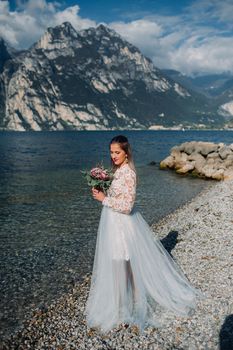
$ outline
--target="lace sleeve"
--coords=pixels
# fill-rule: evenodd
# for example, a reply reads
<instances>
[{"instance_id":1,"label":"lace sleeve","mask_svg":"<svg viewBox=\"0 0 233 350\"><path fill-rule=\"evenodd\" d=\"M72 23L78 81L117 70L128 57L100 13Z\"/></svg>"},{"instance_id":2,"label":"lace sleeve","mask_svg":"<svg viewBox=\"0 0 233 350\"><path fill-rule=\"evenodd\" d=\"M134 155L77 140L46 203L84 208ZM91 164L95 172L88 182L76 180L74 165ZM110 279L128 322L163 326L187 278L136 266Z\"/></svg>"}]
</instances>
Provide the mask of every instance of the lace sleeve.
<instances>
[{"instance_id":1,"label":"lace sleeve","mask_svg":"<svg viewBox=\"0 0 233 350\"><path fill-rule=\"evenodd\" d=\"M136 196L136 175L134 171L130 169L126 169L120 174L119 179L117 179L113 185L113 190L109 192L109 193L103 200L102 204L122 213L130 214L134 204Z\"/></svg>"}]
</instances>

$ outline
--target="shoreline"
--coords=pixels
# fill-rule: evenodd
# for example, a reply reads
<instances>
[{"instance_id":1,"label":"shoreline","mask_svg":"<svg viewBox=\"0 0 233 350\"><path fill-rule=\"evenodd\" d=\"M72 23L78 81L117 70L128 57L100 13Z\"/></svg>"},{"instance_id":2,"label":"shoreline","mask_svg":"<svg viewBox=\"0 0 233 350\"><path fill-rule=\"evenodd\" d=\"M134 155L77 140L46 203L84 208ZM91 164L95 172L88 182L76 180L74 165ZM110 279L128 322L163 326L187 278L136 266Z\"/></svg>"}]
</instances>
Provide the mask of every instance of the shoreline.
<instances>
[{"instance_id":1,"label":"shoreline","mask_svg":"<svg viewBox=\"0 0 233 350\"><path fill-rule=\"evenodd\" d=\"M133 326L127 328L117 327L106 335L102 335L95 331L87 328L83 314L89 288L91 274L87 274L81 283L76 284L69 293L65 294L45 308L34 310L32 318L25 321L18 331L4 340L0 348L5 350L14 348L23 349L89 349L97 348L104 349L113 349L124 345L126 349L182 349L192 350L207 349L211 350L218 349L223 329L227 335L225 325L228 316L233 315L233 306L231 302L233 265L231 265L233 246L231 239L233 225L232 212L233 206L231 196L233 189L233 181L228 181L212 184L203 189L200 193L191 200L163 218L158 222L151 225L154 232L161 240L164 245L171 253L192 284L203 291L206 296L205 300L199 302L196 311L193 316L186 318L173 317L164 327L159 329L148 327L140 336ZM230 335L224 337L231 341Z\"/></svg>"},{"instance_id":2,"label":"shoreline","mask_svg":"<svg viewBox=\"0 0 233 350\"><path fill-rule=\"evenodd\" d=\"M131 129L124 129L126 128L120 129L119 128L113 129L95 129L91 130L83 129L76 129L56 130L20 130L4 129L0 129L0 132L13 133L43 133L43 132L50 133L54 133L59 132L57 133L70 132L86 132L90 133L97 132L109 132L124 131L128 132L133 131L153 131L151 132L158 131L176 131L174 132L180 131L184 132L195 131L228 131L232 132L233 128L191 128L193 127L187 128L174 128L170 127L172 128L157 128L153 129L147 128L143 129L139 128Z\"/></svg>"}]
</instances>

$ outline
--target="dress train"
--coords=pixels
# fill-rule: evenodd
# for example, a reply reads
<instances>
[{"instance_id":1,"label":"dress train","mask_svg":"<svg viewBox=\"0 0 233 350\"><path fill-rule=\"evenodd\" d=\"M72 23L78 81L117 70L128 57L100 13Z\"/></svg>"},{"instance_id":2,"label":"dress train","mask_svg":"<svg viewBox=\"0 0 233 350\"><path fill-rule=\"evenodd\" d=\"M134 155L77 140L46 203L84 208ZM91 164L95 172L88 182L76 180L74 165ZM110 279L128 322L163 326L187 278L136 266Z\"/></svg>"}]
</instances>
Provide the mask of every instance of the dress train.
<instances>
[{"instance_id":1,"label":"dress train","mask_svg":"<svg viewBox=\"0 0 233 350\"><path fill-rule=\"evenodd\" d=\"M182 271L163 246L136 208L129 214L120 213L104 205L102 211L98 230L91 285L85 311L88 327L98 327L101 332L106 332L121 323L125 323L137 325L141 332L148 324L157 327L161 326L161 315L166 312L181 316L187 316L191 315L196 306L197 299L203 297L203 293L192 286Z\"/></svg>"}]
</instances>

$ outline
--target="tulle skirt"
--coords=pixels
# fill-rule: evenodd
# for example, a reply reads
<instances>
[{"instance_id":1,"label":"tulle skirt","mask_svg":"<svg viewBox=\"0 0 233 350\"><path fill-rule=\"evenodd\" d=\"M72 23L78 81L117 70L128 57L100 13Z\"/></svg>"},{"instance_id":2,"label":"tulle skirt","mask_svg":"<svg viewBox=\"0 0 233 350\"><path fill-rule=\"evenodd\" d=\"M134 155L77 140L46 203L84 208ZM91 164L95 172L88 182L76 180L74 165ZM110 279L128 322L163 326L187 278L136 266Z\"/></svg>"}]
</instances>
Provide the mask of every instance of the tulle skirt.
<instances>
[{"instance_id":1,"label":"tulle skirt","mask_svg":"<svg viewBox=\"0 0 233 350\"><path fill-rule=\"evenodd\" d=\"M121 323L133 324L138 326L141 332L148 324L157 327L161 326L161 315L167 312L180 316L187 316L191 315L196 306L197 298L203 298L203 294L192 286L181 270L163 246L136 208L128 215L115 211L108 207L103 206L98 230L95 255L90 290L85 310L86 319L88 327L97 327L101 332L105 333Z\"/></svg>"}]
</instances>

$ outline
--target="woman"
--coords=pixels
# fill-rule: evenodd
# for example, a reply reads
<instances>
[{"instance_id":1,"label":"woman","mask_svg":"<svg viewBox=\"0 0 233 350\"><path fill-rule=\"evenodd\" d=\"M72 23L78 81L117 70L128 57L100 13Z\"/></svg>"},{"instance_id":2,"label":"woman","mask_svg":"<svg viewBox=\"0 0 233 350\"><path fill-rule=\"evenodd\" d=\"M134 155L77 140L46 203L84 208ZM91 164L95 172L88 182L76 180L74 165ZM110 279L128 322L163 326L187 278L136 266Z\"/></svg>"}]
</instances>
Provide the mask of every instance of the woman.
<instances>
[{"instance_id":1,"label":"woman","mask_svg":"<svg viewBox=\"0 0 233 350\"><path fill-rule=\"evenodd\" d=\"M113 181L106 195L101 191L92 188L93 197L103 203L103 207L98 232L92 278L90 291L85 310L88 327L98 327L103 333L122 323L137 325L141 331L148 325L160 326L158 320L163 312L169 310L177 315L186 316L195 308L197 297L202 296L201 292L192 287L182 272L154 234L139 212L133 207L136 195L136 174L130 146L126 137L120 135L113 138L110 143L111 162L115 171Z\"/></svg>"}]
</instances>

